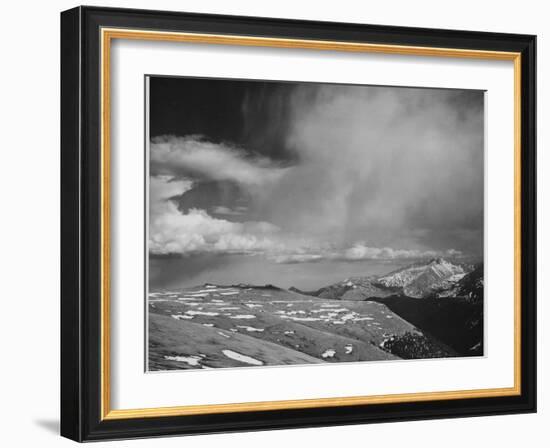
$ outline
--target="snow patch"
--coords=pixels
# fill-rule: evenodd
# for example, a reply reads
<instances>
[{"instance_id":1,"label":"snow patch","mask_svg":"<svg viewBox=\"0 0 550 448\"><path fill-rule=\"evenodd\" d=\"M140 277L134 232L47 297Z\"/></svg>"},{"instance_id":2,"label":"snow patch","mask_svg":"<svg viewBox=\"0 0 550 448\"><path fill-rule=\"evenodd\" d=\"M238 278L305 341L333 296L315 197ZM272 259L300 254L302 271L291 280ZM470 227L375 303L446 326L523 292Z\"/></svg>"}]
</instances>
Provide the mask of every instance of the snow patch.
<instances>
[{"instance_id":1,"label":"snow patch","mask_svg":"<svg viewBox=\"0 0 550 448\"><path fill-rule=\"evenodd\" d=\"M166 356L165 354L164 359L173 361L182 362L186 363L191 366L199 366L202 359L202 357L198 356Z\"/></svg>"},{"instance_id":2,"label":"snow patch","mask_svg":"<svg viewBox=\"0 0 550 448\"><path fill-rule=\"evenodd\" d=\"M262 332L265 330L263 329L257 328L249 326L238 325L237 328L245 329L246 331L251 332Z\"/></svg>"},{"instance_id":3,"label":"snow patch","mask_svg":"<svg viewBox=\"0 0 550 448\"><path fill-rule=\"evenodd\" d=\"M259 366L264 364L263 362L254 358L235 352L231 350L222 350L222 353L227 357L234 360L252 365L254 365Z\"/></svg>"},{"instance_id":4,"label":"snow patch","mask_svg":"<svg viewBox=\"0 0 550 448\"><path fill-rule=\"evenodd\" d=\"M197 311L193 310L189 310L185 312L185 314L194 316L195 315L215 316L217 316L220 314L216 312Z\"/></svg>"},{"instance_id":5,"label":"snow patch","mask_svg":"<svg viewBox=\"0 0 550 448\"><path fill-rule=\"evenodd\" d=\"M323 320L321 318L307 317L300 317L284 316L294 321L302 321L306 322L317 321Z\"/></svg>"},{"instance_id":6,"label":"snow patch","mask_svg":"<svg viewBox=\"0 0 550 448\"><path fill-rule=\"evenodd\" d=\"M479 342L470 348L469 350L473 351L479 349L481 346L481 341Z\"/></svg>"}]
</instances>

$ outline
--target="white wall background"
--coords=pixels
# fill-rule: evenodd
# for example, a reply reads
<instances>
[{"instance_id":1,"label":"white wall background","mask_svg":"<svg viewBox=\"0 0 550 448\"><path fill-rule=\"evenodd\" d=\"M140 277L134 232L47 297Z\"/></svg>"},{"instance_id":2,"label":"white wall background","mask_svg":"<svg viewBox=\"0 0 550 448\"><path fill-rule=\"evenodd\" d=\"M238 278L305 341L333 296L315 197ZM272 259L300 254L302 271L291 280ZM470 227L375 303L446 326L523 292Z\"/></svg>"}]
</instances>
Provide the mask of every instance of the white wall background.
<instances>
[{"instance_id":1,"label":"white wall background","mask_svg":"<svg viewBox=\"0 0 550 448\"><path fill-rule=\"evenodd\" d=\"M71 1L57 0L48 2L26 1L4 3L2 9L0 122L3 144L0 184L2 218L0 224L2 240L0 246L3 290L0 326L0 391L0 441L5 446L69 446L72 442L58 437L59 352L59 12L79 4ZM318 447L331 447L347 443L372 446L445 447L483 446L487 444L501 448L522 446L544 446L550 435L549 394L544 376L548 369L548 356L543 358L543 348L550 343L550 333L540 324L550 316L543 302L550 288L550 270L543 252L550 253L550 236L542 230L550 223L550 205L545 194L550 188L550 158L544 151L547 133L544 126L550 119L547 79L550 56L546 39L550 37L550 11L542 1L481 1L463 0L456 2L394 0L389 2L321 2L317 0L282 0L267 2L248 0L155 0L112 1L86 2L97 5L320 20L538 34L539 267L539 413L535 415L492 417L249 433L117 442L116 446L147 447L170 447L186 443L198 447L298 446L308 444Z\"/></svg>"}]
</instances>

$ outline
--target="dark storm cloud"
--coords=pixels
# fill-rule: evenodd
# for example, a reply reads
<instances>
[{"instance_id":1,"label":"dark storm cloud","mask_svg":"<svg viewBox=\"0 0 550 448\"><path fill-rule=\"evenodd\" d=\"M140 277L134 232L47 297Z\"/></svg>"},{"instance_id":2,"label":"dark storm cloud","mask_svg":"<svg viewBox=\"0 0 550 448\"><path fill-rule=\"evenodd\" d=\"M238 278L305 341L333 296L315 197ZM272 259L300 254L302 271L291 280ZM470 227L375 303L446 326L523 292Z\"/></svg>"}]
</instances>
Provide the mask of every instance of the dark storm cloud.
<instances>
[{"instance_id":1,"label":"dark storm cloud","mask_svg":"<svg viewBox=\"0 0 550 448\"><path fill-rule=\"evenodd\" d=\"M282 183L277 185L274 197L266 208L267 220L277 224L282 216L290 229L308 228L309 232L327 238L331 235L342 246L359 240L375 247L429 248L439 250L451 248L480 253L483 222L483 93L425 89L304 85L293 94L293 126L287 138L290 145L298 150L302 161L300 168L289 172Z\"/></svg>"},{"instance_id":2,"label":"dark storm cloud","mask_svg":"<svg viewBox=\"0 0 550 448\"><path fill-rule=\"evenodd\" d=\"M281 161L287 164L293 164L298 162L299 153L289 142L287 137L292 127L292 99L299 85L292 83L260 83L261 87L247 90L242 103L243 128L242 132L243 144L252 151L257 151L275 160Z\"/></svg>"},{"instance_id":3,"label":"dark storm cloud","mask_svg":"<svg viewBox=\"0 0 550 448\"><path fill-rule=\"evenodd\" d=\"M288 162L296 156L286 145L285 141L291 118L291 98L297 83L284 83L257 81L245 81L224 79L165 77L150 77L150 136L155 137L166 135L184 136L193 135L203 135L210 141L218 143L228 142L232 145L244 148L252 153L261 154L278 161Z\"/></svg>"},{"instance_id":4,"label":"dark storm cloud","mask_svg":"<svg viewBox=\"0 0 550 448\"><path fill-rule=\"evenodd\" d=\"M467 91L311 84L170 79L166 86L159 80L152 82L151 160L152 186L158 189L159 206L152 207L151 246L160 253L200 254L223 253L262 255L277 263L303 263L324 260L345 260L349 261L411 259L437 255L481 255L483 235L483 92Z\"/></svg>"}]
</instances>

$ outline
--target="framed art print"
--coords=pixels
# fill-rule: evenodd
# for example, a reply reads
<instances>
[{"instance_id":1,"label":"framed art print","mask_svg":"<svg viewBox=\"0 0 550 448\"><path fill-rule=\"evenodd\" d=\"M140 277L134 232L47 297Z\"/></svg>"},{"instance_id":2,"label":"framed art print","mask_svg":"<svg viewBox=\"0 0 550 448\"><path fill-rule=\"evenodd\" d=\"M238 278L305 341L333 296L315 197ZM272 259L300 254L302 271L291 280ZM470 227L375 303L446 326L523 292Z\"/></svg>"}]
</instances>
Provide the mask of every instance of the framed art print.
<instances>
[{"instance_id":1,"label":"framed art print","mask_svg":"<svg viewBox=\"0 0 550 448\"><path fill-rule=\"evenodd\" d=\"M529 412L535 412L536 369L535 86L535 36L84 7L62 12L61 42L62 288L62 435L79 441Z\"/></svg>"}]
</instances>

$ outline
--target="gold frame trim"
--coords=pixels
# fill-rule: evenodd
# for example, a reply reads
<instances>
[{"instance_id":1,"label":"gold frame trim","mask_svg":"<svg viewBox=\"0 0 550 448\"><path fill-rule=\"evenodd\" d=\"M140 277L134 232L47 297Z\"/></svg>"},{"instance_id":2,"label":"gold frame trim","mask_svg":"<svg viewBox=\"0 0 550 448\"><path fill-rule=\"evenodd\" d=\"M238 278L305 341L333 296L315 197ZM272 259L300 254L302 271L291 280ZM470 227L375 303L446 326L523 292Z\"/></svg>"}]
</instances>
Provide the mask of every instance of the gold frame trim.
<instances>
[{"instance_id":1,"label":"gold frame trim","mask_svg":"<svg viewBox=\"0 0 550 448\"><path fill-rule=\"evenodd\" d=\"M148 31L131 29L101 28L101 199L101 295L101 397L100 414L101 420L194 415L270 410L303 409L309 408L458 399L512 396L521 394L521 246L521 53L447 48L293 39L208 34ZM210 405L197 405L132 409L111 409L110 367L110 148L110 51L112 39L123 39L266 47L306 49L328 51L362 52L419 56L448 57L513 61L514 65L514 282L514 387L505 388L415 393L328 398L235 403Z\"/></svg>"}]
</instances>

